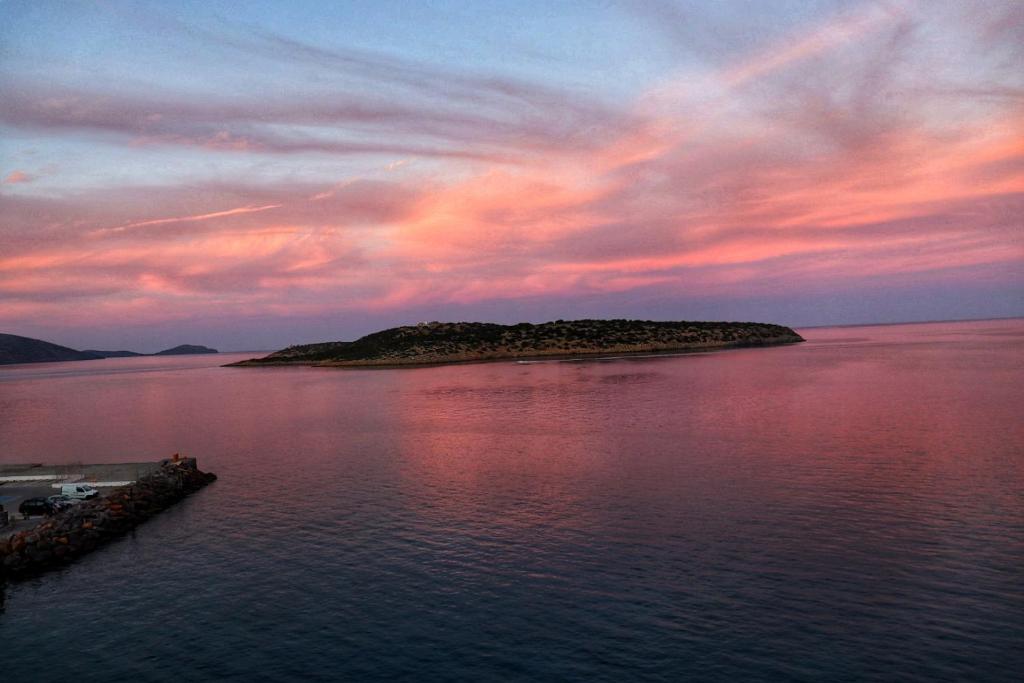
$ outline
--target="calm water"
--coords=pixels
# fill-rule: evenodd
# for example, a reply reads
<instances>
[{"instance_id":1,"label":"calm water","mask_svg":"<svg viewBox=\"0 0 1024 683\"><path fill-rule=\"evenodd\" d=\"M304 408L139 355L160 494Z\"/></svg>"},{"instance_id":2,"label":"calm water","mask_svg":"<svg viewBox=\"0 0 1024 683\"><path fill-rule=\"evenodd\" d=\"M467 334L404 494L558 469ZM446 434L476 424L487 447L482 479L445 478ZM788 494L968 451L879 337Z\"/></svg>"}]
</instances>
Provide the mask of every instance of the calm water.
<instances>
[{"instance_id":1,"label":"calm water","mask_svg":"<svg viewBox=\"0 0 1024 683\"><path fill-rule=\"evenodd\" d=\"M142 358L13 367L0 370L0 461L129 461L184 452L221 476L219 482L69 569L7 588L0 620L0 680L78 680L283 679L500 680L1012 680L1024 667L1024 320L808 330L806 345L644 360L487 364L409 370L229 369L214 366L233 357Z\"/></svg>"}]
</instances>

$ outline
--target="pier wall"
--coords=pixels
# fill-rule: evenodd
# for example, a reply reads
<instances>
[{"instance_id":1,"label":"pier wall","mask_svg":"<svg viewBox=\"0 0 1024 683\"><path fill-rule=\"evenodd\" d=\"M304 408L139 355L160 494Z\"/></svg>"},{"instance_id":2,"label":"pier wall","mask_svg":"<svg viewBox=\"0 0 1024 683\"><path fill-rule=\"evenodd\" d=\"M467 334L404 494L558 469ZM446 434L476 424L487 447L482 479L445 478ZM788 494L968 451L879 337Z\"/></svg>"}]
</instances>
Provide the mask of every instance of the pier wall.
<instances>
[{"instance_id":1,"label":"pier wall","mask_svg":"<svg viewBox=\"0 0 1024 683\"><path fill-rule=\"evenodd\" d=\"M107 542L128 532L144 521L215 480L216 475L199 471L194 457L173 461L163 461L157 470L128 486L116 488L104 497L84 502L46 519L36 527L18 533L5 540L0 540L0 578L16 579L28 577L67 563Z\"/></svg>"}]
</instances>

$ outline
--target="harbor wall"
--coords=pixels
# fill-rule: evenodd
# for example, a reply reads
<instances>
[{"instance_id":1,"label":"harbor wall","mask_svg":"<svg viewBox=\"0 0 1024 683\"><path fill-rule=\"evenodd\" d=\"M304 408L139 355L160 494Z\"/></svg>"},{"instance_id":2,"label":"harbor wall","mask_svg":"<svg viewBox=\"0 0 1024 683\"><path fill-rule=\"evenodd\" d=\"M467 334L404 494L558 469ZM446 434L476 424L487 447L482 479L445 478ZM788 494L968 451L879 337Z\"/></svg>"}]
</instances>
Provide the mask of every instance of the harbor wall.
<instances>
[{"instance_id":1,"label":"harbor wall","mask_svg":"<svg viewBox=\"0 0 1024 683\"><path fill-rule=\"evenodd\" d=\"M194 458L163 461L157 470L130 485L115 489L103 497L83 502L48 518L35 527L15 534L0 543L0 579L17 579L29 577L63 565L130 531L144 521L215 480L217 475L200 471Z\"/></svg>"}]
</instances>

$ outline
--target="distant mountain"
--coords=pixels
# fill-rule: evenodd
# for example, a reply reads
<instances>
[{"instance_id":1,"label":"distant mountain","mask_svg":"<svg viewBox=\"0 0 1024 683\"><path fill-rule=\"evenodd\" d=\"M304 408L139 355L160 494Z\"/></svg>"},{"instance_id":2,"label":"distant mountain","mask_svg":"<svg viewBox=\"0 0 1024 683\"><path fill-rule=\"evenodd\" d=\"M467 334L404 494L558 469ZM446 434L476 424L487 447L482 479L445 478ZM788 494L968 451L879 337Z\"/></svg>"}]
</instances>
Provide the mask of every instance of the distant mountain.
<instances>
[{"instance_id":1,"label":"distant mountain","mask_svg":"<svg viewBox=\"0 0 1024 683\"><path fill-rule=\"evenodd\" d=\"M96 354L80 351L41 340L15 335L0 333L0 364L6 364L86 360L94 360L102 357Z\"/></svg>"},{"instance_id":2,"label":"distant mountain","mask_svg":"<svg viewBox=\"0 0 1024 683\"><path fill-rule=\"evenodd\" d=\"M352 342L332 342L288 347L263 358L236 362L234 366L289 365L372 366L397 366L556 356L577 357L595 354L646 354L797 343L805 340L790 328L774 324L747 322L655 321L630 320L560 320L537 325L524 323L513 325L465 322L457 323L430 323L394 328L371 334Z\"/></svg>"},{"instance_id":3,"label":"distant mountain","mask_svg":"<svg viewBox=\"0 0 1024 683\"><path fill-rule=\"evenodd\" d=\"M0 364L30 363L37 362L51 362L147 356L205 354L217 354L217 350L205 346L184 344L152 354L144 354L126 350L111 351L99 350L91 350L80 351L41 340L15 335L0 333Z\"/></svg>"},{"instance_id":4,"label":"distant mountain","mask_svg":"<svg viewBox=\"0 0 1024 683\"><path fill-rule=\"evenodd\" d=\"M105 358L133 357L146 356L175 355L205 354L218 353L216 349L198 345L189 345L181 345L152 354L141 353L125 350L114 351L94 350L87 350L83 352Z\"/></svg>"},{"instance_id":5,"label":"distant mountain","mask_svg":"<svg viewBox=\"0 0 1024 683\"><path fill-rule=\"evenodd\" d=\"M88 349L81 352L105 358L130 357L148 355L126 350L110 351Z\"/></svg>"},{"instance_id":6,"label":"distant mountain","mask_svg":"<svg viewBox=\"0 0 1024 683\"><path fill-rule=\"evenodd\" d=\"M215 354L219 352L215 349L199 345L194 345L184 344L152 354L153 355L179 355L202 354Z\"/></svg>"}]
</instances>

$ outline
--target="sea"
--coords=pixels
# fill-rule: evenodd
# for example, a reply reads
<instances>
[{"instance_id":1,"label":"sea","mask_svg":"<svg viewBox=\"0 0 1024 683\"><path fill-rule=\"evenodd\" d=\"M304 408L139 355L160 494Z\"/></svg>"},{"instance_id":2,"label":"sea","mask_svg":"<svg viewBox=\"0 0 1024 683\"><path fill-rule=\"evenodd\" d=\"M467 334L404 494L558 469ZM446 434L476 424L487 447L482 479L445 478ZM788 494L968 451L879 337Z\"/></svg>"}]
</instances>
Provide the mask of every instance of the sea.
<instances>
[{"instance_id":1,"label":"sea","mask_svg":"<svg viewBox=\"0 0 1024 683\"><path fill-rule=\"evenodd\" d=\"M0 588L0 677L1 681L370 681L1020 681L1024 657L1024 319L803 329L803 344L680 355L529 363L499 362L409 369L227 368L220 365L255 354L120 359L11 366L0 369L0 462L130 462L185 454L220 480L66 569Z\"/></svg>"}]
</instances>

